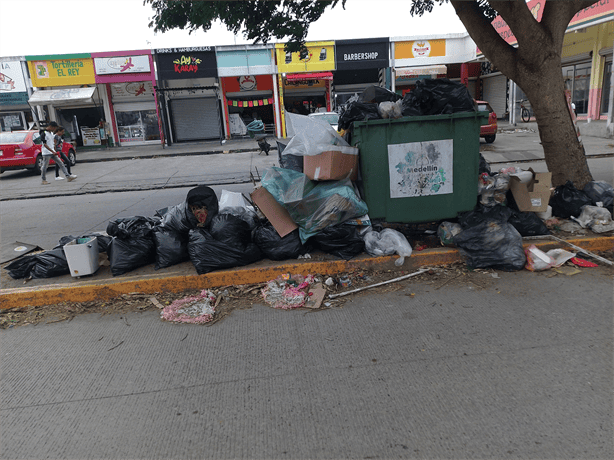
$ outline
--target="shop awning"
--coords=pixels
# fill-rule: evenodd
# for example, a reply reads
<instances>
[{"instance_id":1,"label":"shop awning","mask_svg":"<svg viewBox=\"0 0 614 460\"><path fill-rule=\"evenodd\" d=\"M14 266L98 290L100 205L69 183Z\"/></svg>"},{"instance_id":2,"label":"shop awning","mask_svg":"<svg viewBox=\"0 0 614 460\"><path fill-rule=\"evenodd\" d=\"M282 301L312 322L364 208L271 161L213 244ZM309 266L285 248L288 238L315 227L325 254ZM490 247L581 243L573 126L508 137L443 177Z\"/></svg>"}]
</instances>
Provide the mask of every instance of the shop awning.
<instances>
[{"instance_id":1,"label":"shop awning","mask_svg":"<svg viewBox=\"0 0 614 460\"><path fill-rule=\"evenodd\" d=\"M426 75L430 75L447 74L447 67L444 65L434 65L432 66L411 67L399 68L395 69L396 77L412 77Z\"/></svg>"},{"instance_id":2,"label":"shop awning","mask_svg":"<svg viewBox=\"0 0 614 460\"><path fill-rule=\"evenodd\" d=\"M332 72L318 72L314 73L303 73L287 74L285 78L289 81L297 81L301 80L305 81L312 80L332 80L333 76Z\"/></svg>"},{"instance_id":3,"label":"shop awning","mask_svg":"<svg viewBox=\"0 0 614 460\"><path fill-rule=\"evenodd\" d=\"M96 89L95 87L87 87L85 88L69 88L49 90L40 90L33 93L30 97L29 104L34 106L41 105L66 106L84 103L94 103L93 96Z\"/></svg>"}]
</instances>

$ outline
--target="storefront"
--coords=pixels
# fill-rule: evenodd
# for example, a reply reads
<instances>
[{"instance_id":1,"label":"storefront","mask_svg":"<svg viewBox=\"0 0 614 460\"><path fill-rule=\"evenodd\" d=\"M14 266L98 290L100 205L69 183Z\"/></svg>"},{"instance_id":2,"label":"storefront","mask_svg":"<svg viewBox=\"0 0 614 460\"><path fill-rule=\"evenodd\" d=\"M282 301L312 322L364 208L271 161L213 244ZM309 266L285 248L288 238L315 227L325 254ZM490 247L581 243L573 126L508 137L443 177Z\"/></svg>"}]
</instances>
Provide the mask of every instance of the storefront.
<instances>
[{"instance_id":1,"label":"storefront","mask_svg":"<svg viewBox=\"0 0 614 460\"><path fill-rule=\"evenodd\" d=\"M578 12L570 22L566 30L561 58L562 71L565 82L565 89L571 93L571 101L575 107L579 119L606 119L609 107L614 96L610 91L610 82L612 63L612 45L614 38L614 2L602 0ZM502 18L498 16L491 22L499 35L512 46L517 46L516 38ZM524 93L512 81L509 105L515 107L510 118L512 122L519 118L519 99L524 98ZM541 21L546 0L531 0L526 5L537 21ZM483 57L478 49L478 58ZM498 91L503 91L501 84Z\"/></svg>"},{"instance_id":2,"label":"storefront","mask_svg":"<svg viewBox=\"0 0 614 460\"><path fill-rule=\"evenodd\" d=\"M318 111L332 111L332 88L333 72L335 68L335 47L333 41L324 41L320 42L307 42L305 45L308 51L307 55L303 60L298 52L293 53L285 52L285 44L275 44L278 75L279 101L281 115L283 136L286 136L285 119L285 110L305 115Z\"/></svg>"},{"instance_id":3,"label":"storefront","mask_svg":"<svg viewBox=\"0 0 614 460\"><path fill-rule=\"evenodd\" d=\"M162 112L162 119L167 143L216 139L222 139L222 130L220 101L221 97L217 80L217 65L214 47L196 47L194 48L172 48L155 50L155 57L158 75L158 84L155 89L159 99Z\"/></svg>"},{"instance_id":4,"label":"storefront","mask_svg":"<svg viewBox=\"0 0 614 460\"><path fill-rule=\"evenodd\" d=\"M157 99L154 91L155 77L153 59L149 50L139 50L108 53L92 53L96 75L96 80L103 95L106 118L110 120L108 132L102 131L101 138L103 145L107 136L114 140L115 145L133 145L163 142L164 137L159 117Z\"/></svg>"},{"instance_id":5,"label":"storefront","mask_svg":"<svg viewBox=\"0 0 614 460\"><path fill-rule=\"evenodd\" d=\"M28 102L29 97L25 77L24 79L25 62L14 58L9 58L5 60L0 59L0 131L22 130L27 129L32 125L33 119L33 115Z\"/></svg>"},{"instance_id":6,"label":"storefront","mask_svg":"<svg viewBox=\"0 0 614 460\"><path fill-rule=\"evenodd\" d=\"M222 110L225 138L247 136L246 126L254 120L261 120L264 124L265 132L278 135L279 117L275 79L276 70L274 64L273 47L265 45L233 46L216 47L217 64L223 101Z\"/></svg>"},{"instance_id":7,"label":"storefront","mask_svg":"<svg viewBox=\"0 0 614 460\"><path fill-rule=\"evenodd\" d=\"M381 80L382 71L390 67L390 60L389 55L390 43L388 38L375 38L371 39L339 40L335 42L336 68L333 81L333 106L335 110L355 94L360 93L368 86L386 86Z\"/></svg>"},{"instance_id":8,"label":"storefront","mask_svg":"<svg viewBox=\"0 0 614 460\"><path fill-rule=\"evenodd\" d=\"M32 86L37 89L32 94L29 99L30 106L37 107L39 119L48 121L52 120L65 127L72 139L78 146L89 145L92 138L91 131L99 129L100 124L105 122L103 103L102 97L96 86L94 69L91 54L80 54L40 56L26 56Z\"/></svg>"},{"instance_id":9,"label":"storefront","mask_svg":"<svg viewBox=\"0 0 614 460\"><path fill-rule=\"evenodd\" d=\"M476 51L475 44L467 33L462 34L450 34L438 36L402 37L391 39L393 74L393 91L403 95L414 88L417 80L428 78L448 78L459 81L468 87L471 94L475 96L477 92L476 85L477 75L471 75L467 63L475 59Z\"/></svg>"}]
</instances>

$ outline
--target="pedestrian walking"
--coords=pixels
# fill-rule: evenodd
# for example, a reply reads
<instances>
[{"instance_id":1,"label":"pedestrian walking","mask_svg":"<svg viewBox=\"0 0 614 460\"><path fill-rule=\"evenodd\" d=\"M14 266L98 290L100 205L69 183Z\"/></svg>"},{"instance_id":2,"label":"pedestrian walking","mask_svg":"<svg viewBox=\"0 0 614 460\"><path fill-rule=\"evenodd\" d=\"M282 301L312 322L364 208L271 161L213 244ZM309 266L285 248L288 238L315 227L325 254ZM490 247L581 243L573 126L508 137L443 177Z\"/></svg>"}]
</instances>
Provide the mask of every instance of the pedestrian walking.
<instances>
[{"instance_id":1,"label":"pedestrian walking","mask_svg":"<svg viewBox=\"0 0 614 460\"><path fill-rule=\"evenodd\" d=\"M68 174L73 176L76 178L77 176L71 173L71 167L69 159L63 151L63 138L65 131L65 127L59 126L55 129L54 134L55 134L54 139L55 149L57 153L61 158L68 172ZM57 161L55 163L55 181L64 180L64 177L60 176L60 167Z\"/></svg>"},{"instance_id":2,"label":"pedestrian walking","mask_svg":"<svg viewBox=\"0 0 614 460\"><path fill-rule=\"evenodd\" d=\"M54 130L58 127L57 123L51 121L45 129L41 131L42 148L41 152L43 161L42 163L41 172L42 185L48 185L49 183L46 179L46 171L52 158L54 159L55 163L59 165L68 182L75 180L76 176L69 174L66 168L57 154L55 147L55 141Z\"/></svg>"}]
</instances>

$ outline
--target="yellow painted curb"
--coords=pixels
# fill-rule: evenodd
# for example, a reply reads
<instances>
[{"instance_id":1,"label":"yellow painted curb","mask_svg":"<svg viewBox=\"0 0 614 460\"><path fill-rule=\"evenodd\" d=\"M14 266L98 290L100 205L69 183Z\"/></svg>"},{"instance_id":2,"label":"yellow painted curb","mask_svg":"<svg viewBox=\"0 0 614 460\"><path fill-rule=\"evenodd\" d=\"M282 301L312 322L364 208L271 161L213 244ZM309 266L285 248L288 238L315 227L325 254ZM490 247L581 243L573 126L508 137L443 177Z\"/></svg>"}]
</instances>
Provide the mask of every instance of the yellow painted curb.
<instances>
[{"instance_id":1,"label":"yellow painted curb","mask_svg":"<svg viewBox=\"0 0 614 460\"><path fill-rule=\"evenodd\" d=\"M413 253L400 268L394 265L397 256L375 257L361 256L352 260L312 261L308 259L263 266L256 264L245 267L217 271L202 275L175 275L161 276L153 274L125 281L102 280L101 282L78 286L66 286L50 285L20 288L0 291L0 309L33 306L53 305L63 302L82 302L115 298L120 295L133 293L180 292L190 289L200 289L265 282L276 278L284 273L333 275L338 273L372 269L400 272L413 271L423 267L444 265L463 261L457 248L435 248ZM592 252L614 251L614 237L586 237L567 240L568 242ZM542 250L557 248L573 250L568 246L553 239L524 240L524 247L534 244Z\"/></svg>"}]
</instances>

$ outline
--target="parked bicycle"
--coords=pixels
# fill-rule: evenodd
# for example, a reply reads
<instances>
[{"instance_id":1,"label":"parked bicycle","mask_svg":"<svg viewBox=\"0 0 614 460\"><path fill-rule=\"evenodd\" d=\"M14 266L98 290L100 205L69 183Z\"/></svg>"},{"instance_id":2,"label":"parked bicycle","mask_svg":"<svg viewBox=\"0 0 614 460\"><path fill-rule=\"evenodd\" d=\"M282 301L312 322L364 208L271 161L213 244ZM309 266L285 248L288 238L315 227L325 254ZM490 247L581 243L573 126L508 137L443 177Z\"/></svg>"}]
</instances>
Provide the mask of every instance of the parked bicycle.
<instances>
[{"instance_id":1,"label":"parked bicycle","mask_svg":"<svg viewBox=\"0 0 614 460\"><path fill-rule=\"evenodd\" d=\"M517 102L520 106L521 112L521 117L522 121L526 123L530 121L531 115L531 108L530 101L526 99L524 99Z\"/></svg>"}]
</instances>

